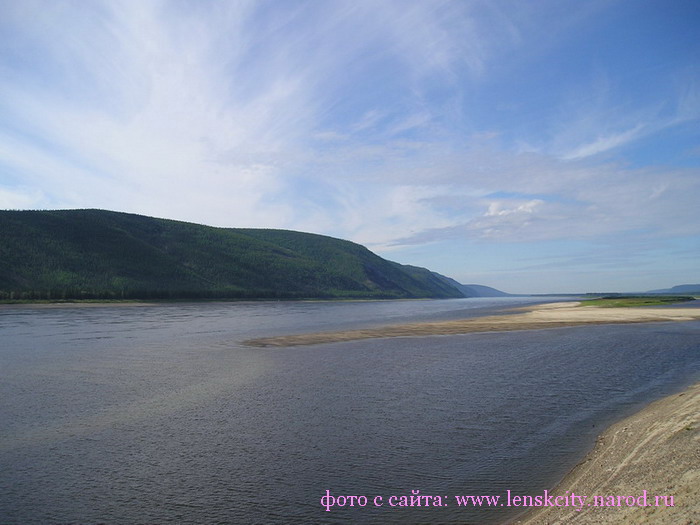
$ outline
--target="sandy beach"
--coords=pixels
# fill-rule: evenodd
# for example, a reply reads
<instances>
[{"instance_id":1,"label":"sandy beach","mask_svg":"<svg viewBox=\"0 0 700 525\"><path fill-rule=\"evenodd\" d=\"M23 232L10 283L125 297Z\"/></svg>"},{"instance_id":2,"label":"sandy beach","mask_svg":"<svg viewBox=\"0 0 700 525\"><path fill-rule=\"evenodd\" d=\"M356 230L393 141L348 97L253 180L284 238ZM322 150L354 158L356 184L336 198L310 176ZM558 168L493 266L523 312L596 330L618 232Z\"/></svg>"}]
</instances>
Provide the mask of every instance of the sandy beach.
<instances>
[{"instance_id":1,"label":"sandy beach","mask_svg":"<svg viewBox=\"0 0 700 525\"><path fill-rule=\"evenodd\" d=\"M573 493L587 496L587 501L579 511L571 507L549 507L537 509L514 522L529 525L564 523L591 524L693 524L700 523L700 382L681 393L654 402L636 414L613 425L599 437L593 451L561 481L553 493L555 497ZM611 504L610 496L614 497L616 506L596 506L591 501L593 496L604 496L604 501ZM634 500L640 504L646 490L646 506L627 506ZM618 507L617 496L634 496L630 499L622 498ZM665 506L670 500L673 496L673 506Z\"/></svg>"},{"instance_id":2,"label":"sandy beach","mask_svg":"<svg viewBox=\"0 0 700 525\"><path fill-rule=\"evenodd\" d=\"M700 319L700 308L647 307L643 308L626 307L610 308L583 306L578 302L565 302L540 305L515 310L512 314L481 317L462 320L403 324L352 330L280 336L248 340L243 344L259 347L283 347L348 341L373 338L442 335L451 335L484 332L542 329L601 324L683 321L696 320Z\"/></svg>"}]
</instances>

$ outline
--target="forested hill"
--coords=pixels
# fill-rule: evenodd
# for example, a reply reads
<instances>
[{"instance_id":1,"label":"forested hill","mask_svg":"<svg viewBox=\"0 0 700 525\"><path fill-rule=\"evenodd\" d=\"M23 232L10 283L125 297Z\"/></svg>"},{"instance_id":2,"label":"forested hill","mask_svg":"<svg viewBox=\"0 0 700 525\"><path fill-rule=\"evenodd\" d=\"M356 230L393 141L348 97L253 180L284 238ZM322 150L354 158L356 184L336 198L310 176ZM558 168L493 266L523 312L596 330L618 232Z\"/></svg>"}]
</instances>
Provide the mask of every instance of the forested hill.
<instances>
[{"instance_id":1,"label":"forested hill","mask_svg":"<svg viewBox=\"0 0 700 525\"><path fill-rule=\"evenodd\" d=\"M464 296L460 291L429 270L403 265L385 260L359 244L320 235L280 230L218 228L182 222L100 210L59 210L55 211L0 211L0 299L84 299L254 298L444 298Z\"/></svg>"}]
</instances>

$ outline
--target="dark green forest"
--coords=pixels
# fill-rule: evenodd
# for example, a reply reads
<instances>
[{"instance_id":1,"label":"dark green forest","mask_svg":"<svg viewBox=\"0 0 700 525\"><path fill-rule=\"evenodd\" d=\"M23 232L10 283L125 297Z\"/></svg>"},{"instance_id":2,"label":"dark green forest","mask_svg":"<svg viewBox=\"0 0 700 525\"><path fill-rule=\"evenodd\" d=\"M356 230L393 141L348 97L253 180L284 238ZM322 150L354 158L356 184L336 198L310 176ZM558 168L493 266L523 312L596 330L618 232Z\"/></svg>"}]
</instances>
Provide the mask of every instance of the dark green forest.
<instances>
[{"instance_id":1,"label":"dark green forest","mask_svg":"<svg viewBox=\"0 0 700 525\"><path fill-rule=\"evenodd\" d=\"M184 299L439 298L464 297L463 293L443 277L428 270L387 261L358 244L321 235L281 230L220 228L104 210L87 209L46 211L0 211L0 300L159 299Z\"/></svg>"}]
</instances>

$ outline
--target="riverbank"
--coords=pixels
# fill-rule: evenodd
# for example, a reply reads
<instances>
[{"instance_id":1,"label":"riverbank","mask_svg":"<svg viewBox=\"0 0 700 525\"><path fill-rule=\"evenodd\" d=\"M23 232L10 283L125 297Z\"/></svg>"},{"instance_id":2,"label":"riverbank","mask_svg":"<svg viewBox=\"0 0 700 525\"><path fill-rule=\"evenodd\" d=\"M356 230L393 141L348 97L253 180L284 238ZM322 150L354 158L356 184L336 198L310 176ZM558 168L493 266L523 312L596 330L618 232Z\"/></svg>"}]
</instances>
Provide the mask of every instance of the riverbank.
<instances>
[{"instance_id":1,"label":"riverbank","mask_svg":"<svg viewBox=\"0 0 700 525\"><path fill-rule=\"evenodd\" d=\"M599 437L593 451L561 481L553 491L554 497L574 494L588 497L579 512L576 507L545 507L537 509L513 522L523 525L539 525L559 523L594 524L609 524L626 523L683 524L700 523L700 382L685 391L654 402L636 414L613 425ZM595 506L592 496L604 496L604 502L611 503L610 496L614 497L615 506ZM644 491L646 491L646 506L636 506L643 502ZM634 501L634 506L627 506Z\"/></svg>"},{"instance_id":2,"label":"riverbank","mask_svg":"<svg viewBox=\"0 0 700 525\"><path fill-rule=\"evenodd\" d=\"M514 310L511 314L480 317L461 320L433 322L411 323L363 329L290 335L254 339L243 342L248 346L261 347L281 347L349 341L373 338L442 335L454 335L470 333L557 328L599 324L612 324L700 320L700 308L647 307L643 308L622 307L618 308L607 308L591 306L582 307L580 302L566 302L543 304Z\"/></svg>"},{"instance_id":3,"label":"riverbank","mask_svg":"<svg viewBox=\"0 0 700 525\"><path fill-rule=\"evenodd\" d=\"M0 310L8 310L26 308L24 309L37 308L94 308L111 307L156 306L163 303L154 301L150 302L135 300L115 300L111 301L105 300L87 300L83 301L52 301L0 302Z\"/></svg>"}]
</instances>

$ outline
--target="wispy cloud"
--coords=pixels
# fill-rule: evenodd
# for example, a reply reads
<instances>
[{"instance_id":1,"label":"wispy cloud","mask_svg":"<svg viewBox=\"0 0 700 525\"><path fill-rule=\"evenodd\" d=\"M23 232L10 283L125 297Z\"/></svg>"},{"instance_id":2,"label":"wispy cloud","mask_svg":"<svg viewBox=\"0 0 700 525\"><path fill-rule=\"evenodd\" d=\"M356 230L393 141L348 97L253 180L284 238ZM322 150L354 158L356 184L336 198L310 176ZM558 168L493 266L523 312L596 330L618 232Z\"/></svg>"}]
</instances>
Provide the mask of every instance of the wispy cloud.
<instances>
[{"instance_id":1,"label":"wispy cloud","mask_svg":"<svg viewBox=\"0 0 700 525\"><path fill-rule=\"evenodd\" d=\"M574 150L567 152L563 155L563 159L577 159L584 158L606 152L619 146L624 145L640 137L643 133L646 126L642 124L638 124L630 129L609 135L602 136L598 136L592 140L592 142L586 143L576 146Z\"/></svg>"}]
</instances>

